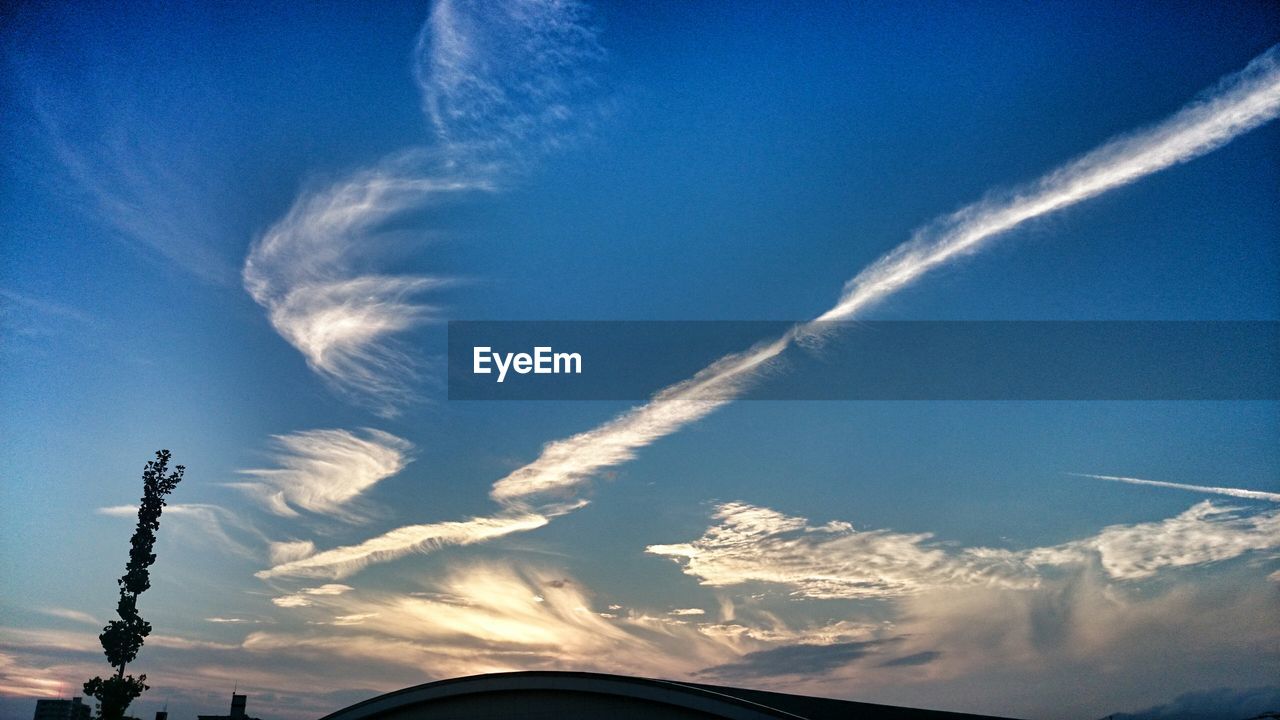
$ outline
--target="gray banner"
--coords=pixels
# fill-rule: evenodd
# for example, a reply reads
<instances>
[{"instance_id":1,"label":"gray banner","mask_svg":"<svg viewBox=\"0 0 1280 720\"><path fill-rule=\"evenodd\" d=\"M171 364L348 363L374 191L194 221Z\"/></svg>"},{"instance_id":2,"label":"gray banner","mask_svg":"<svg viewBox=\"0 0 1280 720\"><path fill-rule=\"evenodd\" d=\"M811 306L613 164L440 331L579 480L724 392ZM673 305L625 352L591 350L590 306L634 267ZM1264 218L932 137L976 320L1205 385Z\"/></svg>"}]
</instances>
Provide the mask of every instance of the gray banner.
<instances>
[{"instance_id":1,"label":"gray banner","mask_svg":"<svg viewBox=\"0 0 1280 720\"><path fill-rule=\"evenodd\" d=\"M818 326L820 339L793 343L726 394L745 399L801 400L1280 400L1280 323L1269 321L1160 322L1144 321L1055 322L1051 321L876 321ZM448 396L450 400L642 400L671 385L690 378L718 359L785 335L797 323L753 321L544 321L453 321L448 326Z\"/></svg>"}]
</instances>

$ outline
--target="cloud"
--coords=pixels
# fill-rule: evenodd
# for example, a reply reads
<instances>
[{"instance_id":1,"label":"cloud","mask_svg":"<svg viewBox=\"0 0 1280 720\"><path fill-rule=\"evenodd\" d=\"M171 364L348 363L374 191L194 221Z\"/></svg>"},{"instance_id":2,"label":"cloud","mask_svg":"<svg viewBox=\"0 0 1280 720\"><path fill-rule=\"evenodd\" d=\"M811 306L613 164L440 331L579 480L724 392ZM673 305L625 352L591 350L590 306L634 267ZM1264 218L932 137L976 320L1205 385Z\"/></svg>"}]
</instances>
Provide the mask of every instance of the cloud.
<instances>
[{"instance_id":1,"label":"cloud","mask_svg":"<svg viewBox=\"0 0 1280 720\"><path fill-rule=\"evenodd\" d=\"M704 609L699 608L681 608L672 610L667 614L677 616L701 616L706 614Z\"/></svg>"},{"instance_id":2,"label":"cloud","mask_svg":"<svg viewBox=\"0 0 1280 720\"><path fill-rule=\"evenodd\" d=\"M1176 516L1155 522L1109 526L1093 537L1055 547L1026 551L1025 556L1032 563L1056 564L1079 562L1081 557L1095 553L1108 577L1121 580L1138 580L1152 577L1160 570L1201 565L1232 559L1248 553L1280 549L1280 510L1247 514L1238 508L1215 506L1211 501L1202 501Z\"/></svg>"},{"instance_id":3,"label":"cloud","mask_svg":"<svg viewBox=\"0 0 1280 720\"><path fill-rule=\"evenodd\" d=\"M494 483L490 496L498 502L510 505L520 505L539 495L564 494L586 483L600 471L632 460L639 449L704 417L741 394L756 377L756 373L783 351L790 339L784 339L770 343L760 344L745 352L728 356L699 372L692 378L663 390L645 405L639 406L595 429L546 445L537 459Z\"/></svg>"},{"instance_id":4,"label":"cloud","mask_svg":"<svg viewBox=\"0 0 1280 720\"><path fill-rule=\"evenodd\" d=\"M924 651L888 660L879 664L879 667L907 667L925 665L938 659L942 654L937 651Z\"/></svg>"},{"instance_id":5,"label":"cloud","mask_svg":"<svg viewBox=\"0 0 1280 720\"><path fill-rule=\"evenodd\" d=\"M0 308L4 310L0 318L4 320L6 327L13 326L15 331L25 334L34 334L42 331L41 325L57 321L70 321L78 326L92 326L97 323L92 317L77 308L5 289L0 288ZM19 311L28 316L31 324L19 323Z\"/></svg>"},{"instance_id":6,"label":"cloud","mask_svg":"<svg viewBox=\"0 0 1280 720\"><path fill-rule=\"evenodd\" d=\"M1162 481L1148 480L1129 477L1078 473L1067 473L1077 476L1145 486L1158 487L1229 496L1244 499L1262 500L1270 502L1280 502L1280 493L1276 493L1236 488L1194 485Z\"/></svg>"},{"instance_id":7,"label":"cloud","mask_svg":"<svg viewBox=\"0 0 1280 720\"><path fill-rule=\"evenodd\" d=\"M591 84L588 62L600 54L583 6L570 2L513 1L474 3L442 1L435 6L418 37L413 71L438 137L436 148L403 150L330 186L301 193L287 213L251 245L242 273L245 289L266 311L273 328L302 354L310 367L338 393L391 417L413 398L412 388L422 364L395 342L399 334L441 317L441 308L423 302L422 296L457 282L453 278L422 274L389 274L375 270L384 254L404 251L403 235L387 231L391 221L466 193L495 190L533 152L562 144L579 121L573 101Z\"/></svg>"},{"instance_id":8,"label":"cloud","mask_svg":"<svg viewBox=\"0 0 1280 720\"><path fill-rule=\"evenodd\" d=\"M740 660L706 669L698 674L727 679L747 679L796 675L809 676L827 674L877 651L885 641L866 641L828 644L803 644L789 645L745 654Z\"/></svg>"},{"instance_id":9,"label":"cloud","mask_svg":"<svg viewBox=\"0 0 1280 720\"><path fill-rule=\"evenodd\" d=\"M1275 46L1251 62L1242 72L1223 79L1203 96L1157 125L1117 138L1054 171L1030 185L970 205L917 231L911 240L865 269L849 282L838 304L817 318L817 322L845 320L907 286L939 266L980 249L989 241L1031 220L1071 206L1170 167L1190 161L1275 118L1280 112L1280 51Z\"/></svg>"},{"instance_id":10,"label":"cloud","mask_svg":"<svg viewBox=\"0 0 1280 720\"><path fill-rule=\"evenodd\" d=\"M739 503L718 505L713 517L720 522L692 543L648 546L645 552L674 559L681 563L685 573L698 578L701 584L720 588L756 581L783 586L794 596L809 598L888 598L918 592L930 587L976 583L1028 586L1036 581L1029 565L999 554L957 553L930 543L932 535L898 533L885 530L855 531L849 523L835 522L813 527L803 518L787 516L770 509Z\"/></svg>"},{"instance_id":11,"label":"cloud","mask_svg":"<svg viewBox=\"0 0 1280 720\"><path fill-rule=\"evenodd\" d=\"M79 623L98 626L104 625L91 615L81 611L63 608L47 608L39 611L44 614L69 620Z\"/></svg>"},{"instance_id":12,"label":"cloud","mask_svg":"<svg viewBox=\"0 0 1280 720\"><path fill-rule=\"evenodd\" d=\"M250 695L251 711L265 716L304 720L317 717L354 701L346 690L339 698L332 694L335 687L377 688L363 693L367 696L420 682L421 672L376 663L373 658L359 668L321 663L291 663L289 655L255 652L239 642L220 642L169 635L151 635L132 668L147 673L154 687L163 689L157 696L143 695L131 708L136 716L147 717L167 703L169 711L183 717L226 712L226 696L209 694L209 689L238 684L241 691ZM0 628L0 693L30 697L68 697L88 677L102 673L102 651L95 632L68 633ZM28 703L24 712L29 716L34 703Z\"/></svg>"},{"instance_id":13,"label":"cloud","mask_svg":"<svg viewBox=\"0 0 1280 720\"><path fill-rule=\"evenodd\" d=\"M1280 708L1280 687L1261 687L1244 689L1224 688L1182 693L1173 701L1132 713L1117 713L1107 716L1116 720L1240 720L1246 718L1262 718Z\"/></svg>"},{"instance_id":14,"label":"cloud","mask_svg":"<svg viewBox=\"0 0 1280 720\"><path fill-rule=\"evenodd\" d=\"M713 517L717 522L698 539L688 543L649 546L645 552L674 559L704 586L725 587L755 582L784 587L793 597L831 599L894 598L947 587L984 586L1029 590L1041 583L1044 568L1097 562L1109 578L1121 581L1144 580L1165 569L1191 567L1228 560L1254 552L1280 549L1280 511L1247 514L1204 501L1173 517L1156 522L1110 526L1091 537L1059 545L1016 551L980 547L957 549L935 542L931 533L907 534L884 530L857 531L849 523L837 521L814 527L804 518L788 516L770 509L735 502L718 505Z\"/></svg>"},{"instance_id":15,"label":"cloud","mask_svg":"<svg viewBox=\"0 0 1280 720\"><path fill-rule=\"evenodd\" d=\"M435 4L417 39L414 69L426 112L442 145L456 161L473 164L518 162L522 156L559 147L588 131L599 110L594 101L598 88L597 68L606 56L587 5L571 0L522 0L496 3L477 0L442 0Z\"/></svg>"},{"instance_id":16,"label":"cloud","mask_svg":"<svg viewBox=\"0 0 1280 720\"><path fill-rule=\"evenodd\" d=\"M313 604L316 596L330 596L341 595L352 590L351 586L340 584L326 584L317 587L305 588L293 594L272 598L272 603L278 607L287 608L307 607Z\"/></svg>"},{"instance_id":17,"label":"cloud","mask_svg":"<svg viewBox=\"0 0 1280 720\"><path fill-rule=\"evenodd\" d=\"M274 514L296 517L298 508L351 521L359 518L347 505L381 480L399 473L409 461L412 444L391 434L373 429L365 429L361 437L344 429L306 431L273 436L275 448L273 459L278 468L240 470L242 474L258 481L231 484L255 496ZM272 545L272 553L301 553L309 549L304 544Z\"/></svg>"},{"instance_id":18,"label":"cloud","mask_svg":"<svg viewBox=\"0 0 1280 720\"><path fill-rule=\"evenodd\" d=\"M224 252L232 223L225 203L212 200L228 196L230 171L223 154L212 152L236 123L225 99L210 89L216 84L197 67L185 67L183 87L162 87L167 79L151 75L151 82L139 82L138 72L147 73L150 68L129 68L128 77L120 75L119 55L97 26L82 16L70 22L44 12L40 22L8 35L11 100L34 120L30 134L35 146L50 153L63 170L58 186L67 194L68 205L97 222L107 237L200 281L221 286L234 284L236 268ZM85 62L75 68L57 61L40 37L54 33Z\"/></svg>"},{"instance_id":19,"label":"cloud","mask_svg":"<svg viewBox=\"0 0 1280 720\"><path fill-rule=\"evenodd\" d=\"M727 357L698 373L694 378L659 392L653 399L598 428L546 446L537 459L495 483L491 496L503 503L518 502L531 495L572 490L603 469L631 460L639 449L702 418L744 392L754 377L796 340L814 343L830 330L830 321L847 321L903 289L937 267L982 248L986 242L1036 218L1052 213L1169 167L1199 157L1280 114L1280 51L1273 48L1249 64L1243 72L1225 79L1204 98L1184 108L1162 123L1110 142L1025 187L981 201L920 229L911 239L872 264L847 283L839 302L812 321L798 326L775 341L762 343L743 353Z\"/></svg>"},{"instance_id":20,"label":"cloud","mask_svg":"<svg viewBox=\"0 0 1280 720\"><path fill-rule=\"evenodd\" d=\"M40 668L25 666L10 653L0 653L0 696L31 698L56 698L62 696L66 683L59 677L51 677L46 668ZM30 707L23 707L24 715L30 713ZM12 717L17 717L16 712Z\"/></svg>"},{"instance_id":21,"label":"cloud","mask_svg":"<svg viewBox=\"0 0 1280 720\"><path fill-rule=\"evenodd\" d=\"M421 552L449 545L468 545L513 533L526 531L541 527L549 521L546 515L531 513L520 515L505 515L473 518L468 520L415 525L402 527L356 545L342 546L276 565L255 574L260 578L287 577L320 577L339 578L348 576L373 562L380 562L398 558L413 552Z\"/></svg>"},{"instance_id":22,"label":"cloud","mask_svg":"<svg viewBox=\"0 0 1280 720\"><path fill-rule=\"evenodd\" d=\"M1273 48L1163 123L1110 142L1021 189L981 201L921 229L908 241L852 278L837 304L811 322L799 325L780 338L722 358L689 379L661 391L648 402L588 431L545 445L538 458L495 482L489 496L511 511L526 512L547 498L561 501L606 469L632 460L640 449L697 421L740 396L793 342L818 343L833 321L845 321L909 285L942 264L979 250L985 242L1022 224L1208 152L1280 114L1280 51ZM1015 578L1023 572L1019 558L986 550L968 563L931 569L943 573L956 572ZM940 556L905 536L887 534L882 540L915 547L916 558L907 561L927 564ZM883 586L883 576L868 577L870 595L896 591ZM398 529L368 542L382 545L399 535ZM801 592L820 592L821 578ZM384 555L388 559L405 554L399 551ZM375 557L364 552L362 563Z\"/></svg>"},{"instance_id":23,"label":"cloud","mask_svg":"<svg viewBox=\"0 0 1280 720\"><path fill-rule=\"evenodd\" d=\"M224 551L250 559L260 559L260 552L240 540L247 536L266 544L267 540L256 527L237 514L217 505L198 503L166 504L161 521L180 537L192 530L205 539L211 540ZM120 518L133 518L137 516L138 506L121 505L96 508L97 514ZM229 533L227 527L233 528Z\"/></svg>"},{"instance_id":24,"label":"cloud","mask_svg":"<svg viewBox=\"0 0 1280 720\"><path fill-rule=\"evenodd\" d=\"M315 553L316 547L312 541L285 541L281 542L270 542L268 553L269 561L274 565L302 559Z\"/></svg>"},{"instance_id":25,"label":"cloud","mask_svg":"<svg viewBox=\"0 0 1280 720\"><path fill-rule=\"evenodd\" d=\"M903 653L941 652L932 662L920 666L873 668L862 665L834 673L827 687L843 687L849 693L865 687L875 701L1024 717L1044 716L1047 708L1061 708L1063 717L1101 717L1120 708L1149 707L1175 688L1191 690L1229 685L1273 683L1278 664L1274 646L1280 638L1273 620L1279 608L1275 594L1252 567L1222 567L1209 582L1169 582L1140 586L1110 582L1096 565L1080 564L1032 589L1018 590L979 586L940 588L894 601Z\"/></svg>"},{"instance_id":26,"label":"cloud","mask_svg":"<svg viewBox=\"0 0 1280 720\"><path fill-rule=\"evenodd\" d=\"M247 649L284 654L310 655L321 652L358 662L370 656L395 659L420 671L424 666L448 676L519 669L564 669L582 667L584 662L602 671L650 674L691 673L704 666L723 663L736 656L735 646L759 647L761 643L723 634L702 633L697 625L646 615L600 613L589 589L559 569L480 562L452 567L442 578L422 578L422 592L407 593L362 589L339 595L310 597L312 604L296 609L302 619L310 618L304 632L253 633L246 640Z\"/></svg>"},{"instance_id":27,"label":"cloud","mask_svg":"<svg viewBox=\"0 0 1280 720\"><path fill-rule=\"evenodd\" d=\"M77 308L26 294L0 288L0 354L23 354L35 343L46 341L64 339L96 346L101 338L95 331L101 326L98 320Z\"/></svg>"},{"instance_id":28,"label":"cloud","mask_svg":"<svg viewBox=\"0 0 1280 720\"><path fill-rule=\"evenodd\" d=\"M393 249L395 239L382 231L392 218L463 192L488 189L487 179L460 171L444 171L428 153L408 152L390 158L329 187L301 195L287 213L252 244L242 272L244 286L255 301L267 310L269 320L278 333L305 356L308 366L340 394L367 405L385 415L396 415L419 369L414 360L390 340L392 336L439 317L439 309L420 302L422 294L452 285L452 279L425 275L392 275L362 270Z\"/></svg>"}]
</instances>

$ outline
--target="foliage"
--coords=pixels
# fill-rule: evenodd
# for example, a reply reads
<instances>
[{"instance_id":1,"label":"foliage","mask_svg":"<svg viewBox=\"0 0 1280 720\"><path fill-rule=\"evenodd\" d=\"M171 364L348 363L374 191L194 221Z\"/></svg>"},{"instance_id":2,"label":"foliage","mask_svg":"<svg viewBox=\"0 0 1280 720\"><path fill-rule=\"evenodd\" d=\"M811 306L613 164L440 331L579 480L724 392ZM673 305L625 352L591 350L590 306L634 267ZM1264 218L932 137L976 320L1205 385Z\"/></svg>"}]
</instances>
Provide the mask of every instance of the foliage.
<instances>
[{"instance_id":1,"label":"foliage","mask_svg":"<svg viewBox=\"0 0 1280 720\"><path fill-rule=\"evenodd\" d=\"M185 468L179 464L171 474L167 467L172 454L167 450L156 451L156 460L147 462L143 472L144 491L139 508L137 525L131 540L130 554L125 573L118 581L120 592L117 610L119 618L109 622L99 637L109 663L117 672L108 678L96 677L84 684L84 692L98 700L98 717L107 720L119 720L131 702L148 689L145 674L136 677L124 674L125 666L134 660L151 630L151 625L141 617L137 608L138 595L150 588L149 567L157 560L153 549L166 497L182 479Z\"/></svg>"}]
</instances>

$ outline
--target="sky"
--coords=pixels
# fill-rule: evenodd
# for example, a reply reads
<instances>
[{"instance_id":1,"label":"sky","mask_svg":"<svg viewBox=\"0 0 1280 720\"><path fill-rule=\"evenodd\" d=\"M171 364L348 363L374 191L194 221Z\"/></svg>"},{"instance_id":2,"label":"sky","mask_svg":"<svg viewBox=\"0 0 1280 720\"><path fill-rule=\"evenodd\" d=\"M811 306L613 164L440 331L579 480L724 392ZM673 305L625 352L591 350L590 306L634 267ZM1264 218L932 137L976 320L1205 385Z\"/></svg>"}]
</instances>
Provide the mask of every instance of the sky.
<instances>
[{"instance_id":1,"label":"sky","mask_svg":"<svg viewBox=\"0 0 1280 720\"><path fill-rule=\"evenodd\" d=\"M431 3L307 4L26 3L4 11L0 224L0 716L29 718L35 698L78 695L81 682L107 670L96 635L113 610L146 461L162 446L188 469L162 517L152 585L138 605L155 629L133 666L153 687L130 710L145 718L166 703L174 717L224 711L234 686L262 718L312 718L379 693L446 677L520 669L594 670L1036 719L1216 707L1240 717L1280 704L1280 402L1262 401L763 401L742 397L788 354L822 342L810 320L1280 320L1280 8L1268 3L871 4L471 2ZM642 401L449 401L444 351L449 320L764 320L796 323Z\"/></svg>"}]
</instances>

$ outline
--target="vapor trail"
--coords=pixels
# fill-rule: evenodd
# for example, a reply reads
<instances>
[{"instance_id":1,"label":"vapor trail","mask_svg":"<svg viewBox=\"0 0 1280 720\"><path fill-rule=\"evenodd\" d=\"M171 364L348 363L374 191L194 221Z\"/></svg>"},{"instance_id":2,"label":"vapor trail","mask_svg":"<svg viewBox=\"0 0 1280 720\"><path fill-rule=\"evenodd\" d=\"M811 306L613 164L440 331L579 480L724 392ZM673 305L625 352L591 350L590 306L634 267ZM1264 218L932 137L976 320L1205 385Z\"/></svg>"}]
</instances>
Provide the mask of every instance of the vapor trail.
<instances>
[{"instance_id":1,"label":"vapor trail","mask_svg":"<svg viewBox=\"0 0 1280 720\"><path fill-rule=\"evenodd\" d=\"M852 278L836 305L811 321L796 326L777 339L722 358L685 381L662 390L647 403L630 410L592 430L547 444L538 458L494 483L490 496L505 508L491 520L502 520L512 513L548 514L535 509L539 500L569 494L601 471L628 461L642 448L702 418L740 396L773 360L799 339L820 338L829 328L822 323L847 320L908 286L933 269L984 247L990 240L1025 223L1207 153L1280 115L1280 48L1273 47L1160 124L1111 141L1022 188L982 200L921 228L907 241ZM362 544L337 548L332 551L345 568L411 552L417 544L396 543L397 529ZM309 572L319 572L323 553L312 562ZM379 548L376 555L364 551L373 543ZM274 567L269 574L291 574Z\"/></svg>"},{"instance_id":2,"label":"vapor trail","mask_svg":"<svg viewBox=\"0 0 1280 720\"><path fill-rule=\"evenodd\" d=\"M1194 492L1223 495L1245 499L1260 500L1280 503L1280 493L1276 493L1236 488L1209 486L1202 486L1119 476L1079 473L1066 473L1075 476L1132 484L1183 490Z\"/></svg>"},{"instance_id":3,"label":"vapor trail","mask_svg":"<svg viewBox=\"0 0 1280 720\"><path fill-rule=\"evenodd\" d=\"M528 513L438 523L404 526L355 545L340 547L281 563L255 574L259 578L266 579L274 577L317 577L338 579L349 575L372 563L389 561L412 552L434 549L447 545L468 545L492 539L516 532L529 531L546 525L549 521L548 515Z\"/></svg>"},{"instance_id":4,"label":"vapor trail","mask_svg":"<svg viewBox=\"0 0 1280 720\"><path fill-rule=\"evenodd\" d=\"M808 323L796 327L774 342L761 345L741 355L730 356L701 371L694 379L659 392L651 401L591 431L546 446L539 458L495 483L490 496L501 502L516 502L528 495L574 487L604 468L632 459L636 450L703 417L739 394L758 370L800 337L819 335L826 329L817 323L846 320L908 286L934 268L982 248L988 241L1030 220L1070 206L1163 169L1203 155L1280 114L1280 49L1277 45L1253 61L1241 72L1225 79L1208 94L1152 128L1115 139L1025 187L1001 197L983 200L922 228L911 239L868 267L847 283L840 302Z\"/></svg>"}]
</instances>

